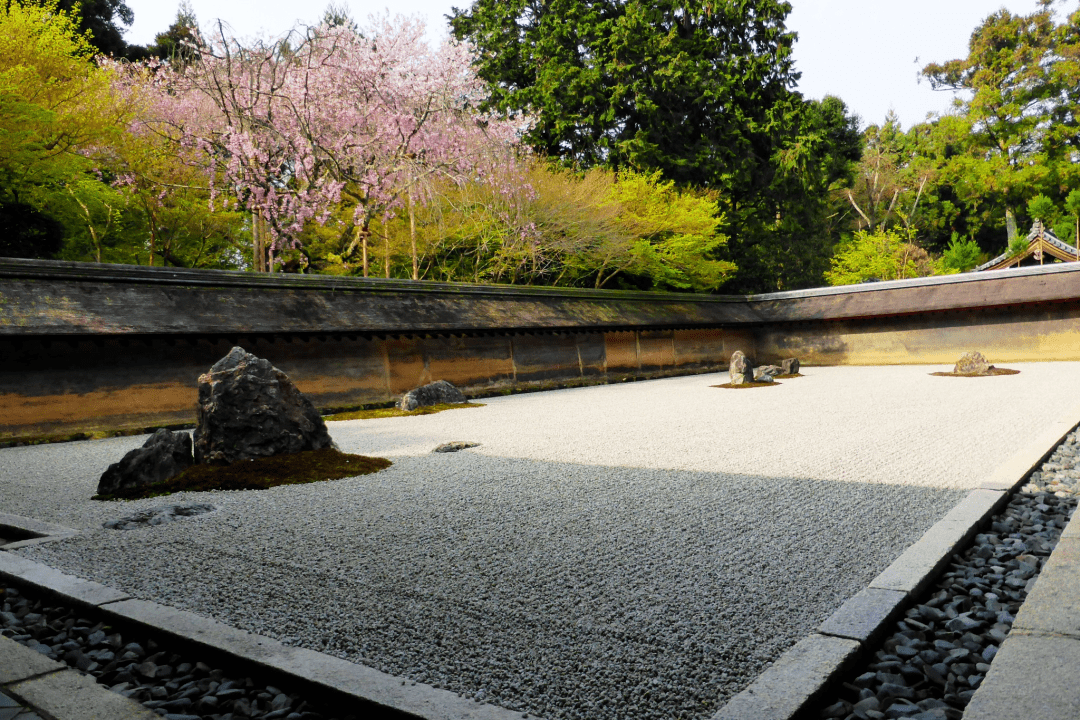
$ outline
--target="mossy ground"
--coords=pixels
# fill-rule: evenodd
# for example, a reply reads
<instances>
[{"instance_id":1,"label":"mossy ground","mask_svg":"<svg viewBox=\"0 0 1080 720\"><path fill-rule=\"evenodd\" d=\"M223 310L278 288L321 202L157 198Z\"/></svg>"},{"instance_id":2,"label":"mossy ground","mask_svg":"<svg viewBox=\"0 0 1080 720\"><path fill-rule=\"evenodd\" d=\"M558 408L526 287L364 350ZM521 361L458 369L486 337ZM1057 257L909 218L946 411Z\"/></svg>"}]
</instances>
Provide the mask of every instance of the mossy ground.
<instances>
[{"instance_id":1,"label":"mossy ground","mask_svg":"<svg viewBox=\"0 0 1080 720\"><path fill-rule=\"evenodd\" d=\"M236 490L264 489L281 485L301 484L352 477L372 473L390 467L392 463L387 459L342 453L331 447L320 450L303 452L237 462L227 465L194 465L178 475L163 482L128 492L110 496L95 495L93 499L102 500L134 499L161 496L183 491Z\"/></svg>"},{"instance_id":2,"label":"mossy ground","mask_svg":"<svg viewBox=\"0 0 1080 720\"><path fill-rule=\"evenodd\" d=\"M734 385L730 383L710 386L711 387L730 389L745 389L777 386L781 383L773 382L753 382L751 383L746 383L738 385Z\"/></svg>"},{"instance_id":3,"label":"mossy ground","mask_svg":"<svg viewBox=\"0 0 1080 720\"><path fill-rule=\"evenodd\" d=\"M938 372L930 373L932 376L951 377L984 377L1010 375L1019 374L1020 371L1011 369L991 367L987 372L981 373Z\"/></svg>"},{"instance_id":4,"label":"mossy ground","mask_svg":"<svg viewBox=\"0 0 1080 720\"><path fill-rule=\"evenodd\" d=\"M324 421L337 421L363 419L370 419L427 415L449 410L483 407L483 404L475 403L456 403L454 404L442 404L421 407L409 412L403 411L396 407L380 408L369 409L338 413L324 416Z\"/></svg>"}]
</instances>

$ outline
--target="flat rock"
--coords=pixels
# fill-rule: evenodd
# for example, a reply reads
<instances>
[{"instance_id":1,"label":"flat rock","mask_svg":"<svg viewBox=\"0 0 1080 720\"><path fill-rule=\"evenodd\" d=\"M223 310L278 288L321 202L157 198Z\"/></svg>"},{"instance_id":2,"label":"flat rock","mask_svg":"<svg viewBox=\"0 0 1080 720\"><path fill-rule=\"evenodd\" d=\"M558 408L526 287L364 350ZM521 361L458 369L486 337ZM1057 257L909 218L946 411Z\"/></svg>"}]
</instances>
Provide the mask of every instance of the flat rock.
<instances>
[{"instance_id":1,"label":"flat rock","mask_svg":"<svg viewBox=\"0 0 1080 720\"><path fill-rule=\"evenodd\" d=\"M132 515L103 523L103 528L121 530L130 530L142 527L166 524L180 518L200 515L214 511L216 507L210 504L202 503L186 503L173 505L159 506L141 511Z\"/></svg>"},{"instance_id":2,"label":"flat rock","mask_svg":"<svg viewBox=\"0 0 1080 720\"><path fill-rule=\"evenodd\" d=\"M444 443L436 447L432 452L445 453L450 453L474 447L478 447L481 443L462 441L454 441L452 442Z\"/></svg>"}]
</instances>

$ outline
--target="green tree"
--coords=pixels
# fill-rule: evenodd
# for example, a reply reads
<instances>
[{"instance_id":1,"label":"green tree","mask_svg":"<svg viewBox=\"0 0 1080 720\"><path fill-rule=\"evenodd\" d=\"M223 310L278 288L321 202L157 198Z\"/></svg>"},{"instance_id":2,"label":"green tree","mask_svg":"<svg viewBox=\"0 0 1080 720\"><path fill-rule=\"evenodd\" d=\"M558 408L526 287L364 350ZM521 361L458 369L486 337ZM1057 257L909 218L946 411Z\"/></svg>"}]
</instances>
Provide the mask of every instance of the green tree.
<instances>
[{"instance_id":1,"label":"green tree","mask_svg":"<svg viewBox=\"0 0 1080 720\"><path fill-rule=\"evenodd\" d=\"M492 87L491 106L528 115L534 121L525 139L541 154L572 166L661 171L666 181L718 191L733 231L723 258L740 266L733 290L795 287L820 281L832 241L825 222L829 188L846 175L859 150L857 123L835 97L819 103L808 102L792 89L798 78L790 53L795 37L784 25L791 3L767 0L477 0L467 10L455 9L450 23L457 38L471 40L478 49L477 72Z\"/></svg>"},{"instance_id":2,"label":"green tree","mask_svg":"<svg viewBox=\"0 0 1080 720\"><path fill-rule=\"evenodd\" d=\"M831 285L845 285L871 281L893 280L927 276L940 273L944 269L940 261L936 261L923 249L895 229L872 231L859 230L841 243L831 261L832 268L826 273L826 278Z\"/></svg>"},{"instance_id":3,"label":"green tree","mask_svg":"<svg viewBox=\"0 0 1080 720\"><path fill-rule=\"evenodd\" d=\"M1010 243L1021 233L1017 230L1018 212L1024 205L1024 200L1044 191L1053 199L1063 187L1067 187L1077 172L1072 157L1077 147L1074 133L1063 132L1063 118L1073 116L1077 110L1075 84L1080 72L1080 33L1078 27L1079 14L1075 13L1060 25L1055 22L1050 2L1043 2L1041 9L1028 15L1014 15L1003 9L987 17L971 36L968 57L928 65L922 70L934 88L969 92L972 98L959 102L959 109L971 129L962 151L951 162L958 187L966 186L967 195L993 207L1005 226Z\"/></svg>"}]
</instances>

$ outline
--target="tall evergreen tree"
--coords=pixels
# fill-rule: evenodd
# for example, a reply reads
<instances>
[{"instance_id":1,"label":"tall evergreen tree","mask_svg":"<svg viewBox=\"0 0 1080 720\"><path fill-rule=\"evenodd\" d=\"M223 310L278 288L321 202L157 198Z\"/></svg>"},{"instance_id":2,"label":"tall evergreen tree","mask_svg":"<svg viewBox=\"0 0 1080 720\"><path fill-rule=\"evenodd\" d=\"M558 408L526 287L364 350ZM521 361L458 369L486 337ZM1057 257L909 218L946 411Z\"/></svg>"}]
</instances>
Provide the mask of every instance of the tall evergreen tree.
<instances>
[{"instance_id":1,"label":"tall evergreen tree","mask_svg":"<svg viewBox=\"0 0 1080 720\"><path fill-rule=\"evenodd\" d=\"M773 289L820 283L831 242L819 218L810 222L803 208L819 206L826 189L858 154L858 134L842 103L808 103L793 89L798 77L790 53L796 37L784 24L792 5L780 0L476 0L468 10L454 9L451 24L456 37L472 41L478 49L477 73L493 87L489 103L500 110L527 113L535 120L526 140L542 153L580 167L602 165L617 169L660 170L668 180L719 190L731 228L727 253L741 267L732 289ZM821 177L820 162L827 156L838 161L824 163L830 171ZM803 262L808 252L821 261Z\"/></svg>"}]
</instances>

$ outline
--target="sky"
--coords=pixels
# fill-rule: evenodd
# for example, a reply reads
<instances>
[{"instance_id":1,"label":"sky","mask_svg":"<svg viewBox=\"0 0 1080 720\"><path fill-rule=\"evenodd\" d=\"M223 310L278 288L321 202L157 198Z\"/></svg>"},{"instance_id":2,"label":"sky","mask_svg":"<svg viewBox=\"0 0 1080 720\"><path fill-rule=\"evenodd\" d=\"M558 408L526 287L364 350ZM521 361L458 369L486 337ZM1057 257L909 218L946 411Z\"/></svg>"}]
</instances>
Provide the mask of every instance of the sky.
<instances>
[{"instance_id":1,"label":"sky","mask_svg":"<svg viewBox=\"0 0 1080 720\"><path fill-rule=\"evenodd\" d=\"M952 93L933 91L925 79L920 82L919 71L925 64L965 57L970 34L984 18L1002 7L1016 14L1027 14L1038 8L1038 0L792 0L793 9L786 24L799 35L794 48L795 68L803 74L797 88L807 97L839 96L861 120L862 126L883 121L890 110L896 113L905 128L926 119L929 113L947 113L953 99ZM204 28L217 19L225 21L239 37L282 35L296 23L315 24L331 0L189 0L199 22ZM136 16L125 37L129 43L146 44L175 20L178 0L125 0ZM445 17L453 6L466 7L471 0L393 0L392 13L425 17L433 40L447 35ZM354 18L364 25L369 14L386 12L388 3L375 0L336 0L335 4L347 6ZM1058 0L1054 6L1061 15L1076 7L1075 0Z\"/></svg>"}]
</instances>

